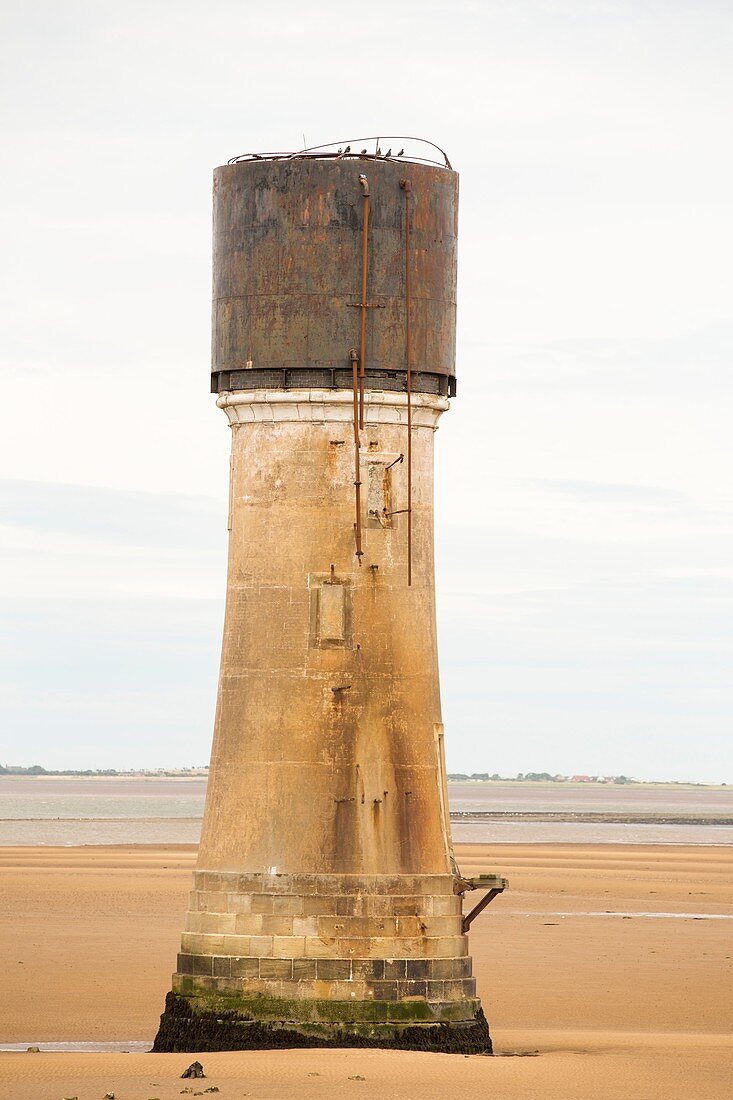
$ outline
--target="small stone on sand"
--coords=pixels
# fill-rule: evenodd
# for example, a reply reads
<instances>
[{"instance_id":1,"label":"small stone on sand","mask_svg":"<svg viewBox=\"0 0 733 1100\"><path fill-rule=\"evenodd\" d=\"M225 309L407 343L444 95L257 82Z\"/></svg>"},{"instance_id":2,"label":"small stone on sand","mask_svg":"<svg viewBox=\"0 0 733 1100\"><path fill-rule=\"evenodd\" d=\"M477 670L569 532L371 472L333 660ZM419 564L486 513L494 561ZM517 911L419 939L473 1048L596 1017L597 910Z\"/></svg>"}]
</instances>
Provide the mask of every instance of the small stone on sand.
<instances>
[{"instance_id":1,"label":"small stone on sand","mask_svg":"<svg viewBox=\"0 0 733 1100\"><path fill-rule=\"evenodd\" d=\"M199 1061L195 1061L181 1074L181 1078L204 1078L205 1074L202 1065Z\"/></svg>"}]
</instances>

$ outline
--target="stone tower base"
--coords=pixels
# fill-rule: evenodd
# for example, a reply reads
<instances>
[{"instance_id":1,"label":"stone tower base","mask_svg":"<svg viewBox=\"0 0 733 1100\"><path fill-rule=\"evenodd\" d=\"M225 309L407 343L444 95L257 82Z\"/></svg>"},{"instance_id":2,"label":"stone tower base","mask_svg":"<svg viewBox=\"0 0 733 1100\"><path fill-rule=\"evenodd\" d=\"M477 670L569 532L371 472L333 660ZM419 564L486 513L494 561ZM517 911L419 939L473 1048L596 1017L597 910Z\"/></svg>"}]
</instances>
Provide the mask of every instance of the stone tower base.
<instances>
[{"instance_id":1,"label":"stone tower base","mask_svg":"<svg viewBox=\"0 0 733 1100\"><path fill-rule=\"evenodd\" d=\"M462 1053L492 1053L489 1031L476 991L462 926L461 897L455 893L453 875L388 876L259 874L197 871L177 968L153 1049L158 1052L191 1052L288 1047L374 1047Z\"/></svg>"},{"instance_id":2,"label":"stone tower base","mask_svg":"<svg viewBox=\"0 0 733 1100\"><path fill-rule=\"evenodd\" d=\"M198 1052L287 1048L348 1047L395 1049L467 1054L492 1054L492 1046L487 1022L480 1004L471 1020L438 1020L402 1001L402 1012L390 1012L380 1003L356 1006L351 1002L302 1001L261 1004L253 1001L250 1016L242 1002L227 1004L227 998L190 998L169 992L153 1052Z\"/></svg>"}]
</instances>

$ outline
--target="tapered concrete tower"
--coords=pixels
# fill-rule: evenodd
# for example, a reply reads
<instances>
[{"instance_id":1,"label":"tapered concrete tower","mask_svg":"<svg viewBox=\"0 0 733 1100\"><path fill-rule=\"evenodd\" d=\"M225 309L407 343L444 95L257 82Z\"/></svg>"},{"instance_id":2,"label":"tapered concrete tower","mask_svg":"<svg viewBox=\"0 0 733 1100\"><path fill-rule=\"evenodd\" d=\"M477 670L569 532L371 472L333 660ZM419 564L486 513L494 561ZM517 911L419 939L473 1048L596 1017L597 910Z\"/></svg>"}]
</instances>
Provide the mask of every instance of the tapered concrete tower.
<instances>
[{"instance_id":1,"label":"tapered concrete tower","mask_svg":"<svg viewBox=\"0 0 733 1100\"><path fill-rule=\"evenodd\" d=\"M192 1051L280 1046L385 1046L486 1053L491 1043L471 972L461 901L468 882L458 876L451 850L437 661L433 549L433 443L438 422L454 392L457 176L447 165L325 150L314 153L240 158L214 173L213 388L232 428L228 586L217 714L202 839L178 965L154 1049Z\"/></svg>"}]
</instances>

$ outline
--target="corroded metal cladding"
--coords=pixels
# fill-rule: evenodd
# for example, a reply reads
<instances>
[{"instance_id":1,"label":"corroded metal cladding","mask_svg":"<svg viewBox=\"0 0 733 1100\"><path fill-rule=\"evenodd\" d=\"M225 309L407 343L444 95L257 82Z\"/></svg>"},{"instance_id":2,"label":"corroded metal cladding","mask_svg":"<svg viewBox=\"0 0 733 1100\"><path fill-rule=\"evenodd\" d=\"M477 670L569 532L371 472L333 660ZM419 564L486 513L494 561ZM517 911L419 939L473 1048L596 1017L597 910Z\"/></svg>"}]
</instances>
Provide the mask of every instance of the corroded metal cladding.
<instances>
[{"instance_id":1,"label":"corroded metal cladding","mask_svg":"<svg viewBox=\"0 0 733 1100\"><path fill-rule=\"evenodd\" d=\"M369 186L368 311L365 387L404 389L406 298L405 273L405 224L407 203L401 181L409 181L412 356L415 389L439 393L454 393L458 175L449 169L392 160L254 160L217 167L214 176L214 251L212 387L215 391L262 386L350 386L349 349L359 347L363 210L362 174ZM249 381L242 373L252 364Z\"/></svg>"},{"instance_id":2,"label":"corroded metal cladding","mask_svg":"<svg viewBox=\"0 0 733 1100\"><path fill-rule=\"evenodd\" d=\"M447 408L454 360L456 176L450 170L376 160L368 163L369 219L358 160L246 162L217 170L215 184L215 288L214 363L220 406L232 427L227 596L214 740L198 862L177 967L154 1049L188 1051L279 1046L385 1046L436 1051L491 1052L491 1041L472 974L462 895L471 884L459 876L451 844L439 685L434 585L433 496L434 439L440 417Z\"/></svg>"}]
</instances>

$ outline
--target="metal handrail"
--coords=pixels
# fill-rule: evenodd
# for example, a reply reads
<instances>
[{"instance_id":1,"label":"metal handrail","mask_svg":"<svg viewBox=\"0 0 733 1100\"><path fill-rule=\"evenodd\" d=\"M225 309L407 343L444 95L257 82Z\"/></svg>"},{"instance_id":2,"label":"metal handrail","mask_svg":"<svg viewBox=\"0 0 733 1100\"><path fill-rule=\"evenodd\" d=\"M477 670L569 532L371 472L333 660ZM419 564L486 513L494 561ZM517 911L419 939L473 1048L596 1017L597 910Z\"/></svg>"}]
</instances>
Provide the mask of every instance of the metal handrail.
<instances>
[{"instance_id":1,"label":"metal handrail","mask_svg":"<svg viewBox=\"0 0 733 1100\"><path fill-rule=\"evenodd\" d=\"M230 158L227 163L231 165L240 162L256 160L323 159L349 159L392 160L430 164L452 170L452 166L447 155L443 149L427 139L411 136L378 135L380 136L364 137L307 147L297 151L250 152ZM440 153L443 159L442 163L436 159L409 154L405 155L403 150L393 155L390 147L386 153L381 153L380 142L391 142L397 145L412 141L429 146ZM369 152L365 149L359 152L351 150L362 145L368 145L369 141L375 143L374 152Z\"/></svg>"}]
</instances>

